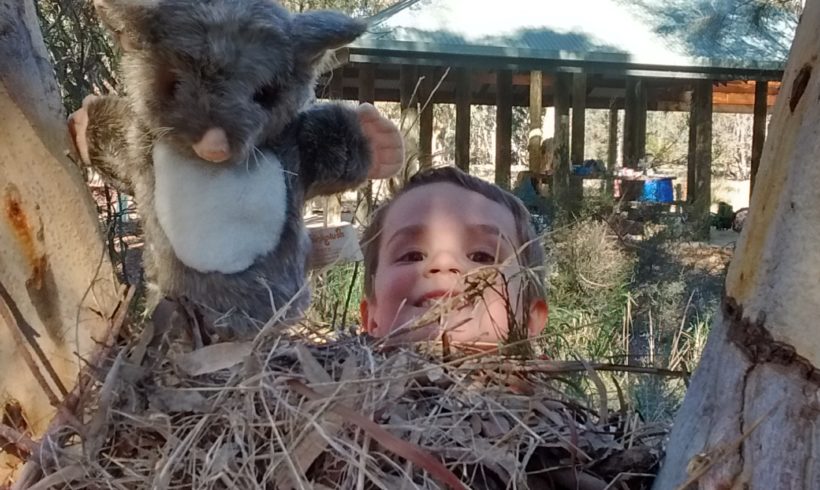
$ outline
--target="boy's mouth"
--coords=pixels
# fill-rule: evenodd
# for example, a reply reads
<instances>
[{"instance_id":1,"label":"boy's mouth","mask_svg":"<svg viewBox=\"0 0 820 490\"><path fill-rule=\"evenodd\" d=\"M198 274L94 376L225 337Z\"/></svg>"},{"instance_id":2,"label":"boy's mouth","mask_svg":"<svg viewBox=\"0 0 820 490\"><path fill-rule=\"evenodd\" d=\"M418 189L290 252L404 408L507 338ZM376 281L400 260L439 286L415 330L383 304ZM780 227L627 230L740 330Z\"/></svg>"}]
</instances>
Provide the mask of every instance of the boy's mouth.
<instances>
[{"instance_id":1,"label":"boy's mouth","mask_svg":"<svg viewBox=\"0 0 820 490\"><path fill-rule=\"evenodd\" d=\"M430 307L441 304L450 299L456 298L462 294L456 291L438 290L434 290L423 295L412 305L419 308L424 307ZM452 302L456 304L456 301ZM454 304L453 306L458 306Z\"/></svg>"}]
</instances>

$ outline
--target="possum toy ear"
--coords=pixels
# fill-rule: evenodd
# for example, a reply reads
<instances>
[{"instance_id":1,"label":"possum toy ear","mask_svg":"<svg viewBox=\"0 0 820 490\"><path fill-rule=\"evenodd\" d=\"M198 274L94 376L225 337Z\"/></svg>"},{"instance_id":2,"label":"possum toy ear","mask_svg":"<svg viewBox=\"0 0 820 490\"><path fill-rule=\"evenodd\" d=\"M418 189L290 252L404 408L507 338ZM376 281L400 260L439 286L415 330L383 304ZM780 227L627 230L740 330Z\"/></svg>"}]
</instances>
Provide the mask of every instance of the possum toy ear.
<instances>
[{"instance_id":1,"label":"possum toy ear","mask_svg":"<svg viewBox=\"0 0 820 490\"><path fill-rule=\"evenodd\" d=\"M121 48L125 51L132 51L138 49L144 44L144 39L139 26L150 25L147 21L160 0L93 0L94 7L103 24L110 30Z\"/></svg>"},{"instance_id":2,"label":"possum toy ear","mask_svg":"<svg viewBox=\"0 0 820 490\"><path fill-rule=\"evenodd\" d=\"M296 51L302 60L307 60L312 63L318 62L328 50L332 50L343 46L351 42L364 33L368 26L365 21L352 18L339 12L323 10L293 15L292 31L296 44Z\"/></svg>"}]
</instances>

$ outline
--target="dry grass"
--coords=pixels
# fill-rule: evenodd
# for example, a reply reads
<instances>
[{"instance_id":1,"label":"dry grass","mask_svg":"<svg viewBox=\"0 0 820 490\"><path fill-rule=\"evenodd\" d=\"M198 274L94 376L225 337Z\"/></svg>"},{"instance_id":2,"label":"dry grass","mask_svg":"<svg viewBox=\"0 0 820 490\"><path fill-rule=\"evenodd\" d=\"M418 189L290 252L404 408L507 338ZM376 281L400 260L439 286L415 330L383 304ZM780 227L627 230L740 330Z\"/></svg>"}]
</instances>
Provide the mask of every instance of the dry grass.
<instances>
[{"instance_id":1,"label":"dry grass","mask_svg":"<svg viewBox=\"0 0 820 490\"><path fill-rule=\"evenodd\" d=\"M80 430L63 428L59 445L41 443L36 462L44 471L36 488L391 488L581 488L647 488L658 462L666 427L641 424L636 415L602 406L590 408L565 397L555 377L574 371L588 371L594 379L596 371L587 363L513 359L484 351L455 350L431 344L409 348L380 348L367 337L324 338L322 343L306 343L302 337L262 335L255 342L218 344L192 351L187 342L171 341L167 335L152 338L150 330L113 353L93 395L77 415L85 422Z\"/></svg>"}]
</instances>

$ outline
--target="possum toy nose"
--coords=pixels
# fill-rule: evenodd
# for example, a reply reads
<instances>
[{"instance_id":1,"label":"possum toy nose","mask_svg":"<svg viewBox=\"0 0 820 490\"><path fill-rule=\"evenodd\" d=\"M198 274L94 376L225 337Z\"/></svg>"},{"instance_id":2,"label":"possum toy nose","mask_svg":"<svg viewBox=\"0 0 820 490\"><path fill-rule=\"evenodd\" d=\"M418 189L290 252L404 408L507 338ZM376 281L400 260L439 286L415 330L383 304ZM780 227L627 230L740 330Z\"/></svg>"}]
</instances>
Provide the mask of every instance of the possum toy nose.
<instances>
[{"instance_id":1,"label":"possum toy nose","mask_svg":"<svg viewBox=\"0 0 820 490\"><path fill-rule=\"evenodd\" d=\"M193 148L196 154L201 158L208 161L216 163L220 163L229 159L231 155L226 133L222 128L214 127L207 130L198 143L193 144Z\"/></svg>"}]
</instances>

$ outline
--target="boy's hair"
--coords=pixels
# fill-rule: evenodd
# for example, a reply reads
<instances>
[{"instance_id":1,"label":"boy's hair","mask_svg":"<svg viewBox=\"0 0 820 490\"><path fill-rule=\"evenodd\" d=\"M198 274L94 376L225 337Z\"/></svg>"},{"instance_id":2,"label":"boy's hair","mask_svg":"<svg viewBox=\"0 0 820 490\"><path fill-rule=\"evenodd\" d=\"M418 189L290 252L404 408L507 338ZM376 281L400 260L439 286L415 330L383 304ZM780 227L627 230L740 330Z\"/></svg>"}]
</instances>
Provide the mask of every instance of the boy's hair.
<instances>
[{"instance_id":1,"label":"boy's hair","mask_svg":"<svg viewBox=\"0 0 820 490\"><path fill-rule=\"evenodd\" d=\"M521 201L514 195L498 186L471 175L455 167L441 167L421 171L412 176L405 185L393 198L382 205L373 213L371 221L364 231L362 238L365 277L364 292L366 298L374 298L374 275L379 265L378 260L381 233L384 220L393 202L402 195L415 188L434 183L449 183L477 193L494 202L501 204L510 211L515 221L518 259L526 275L522 279L527 286L524 293L526 302L539 298L546 298L546 288L543 279L544 275L545 255L543 247L535 232L530 220L530 213Z\"/></svg>"}]
</instances>

